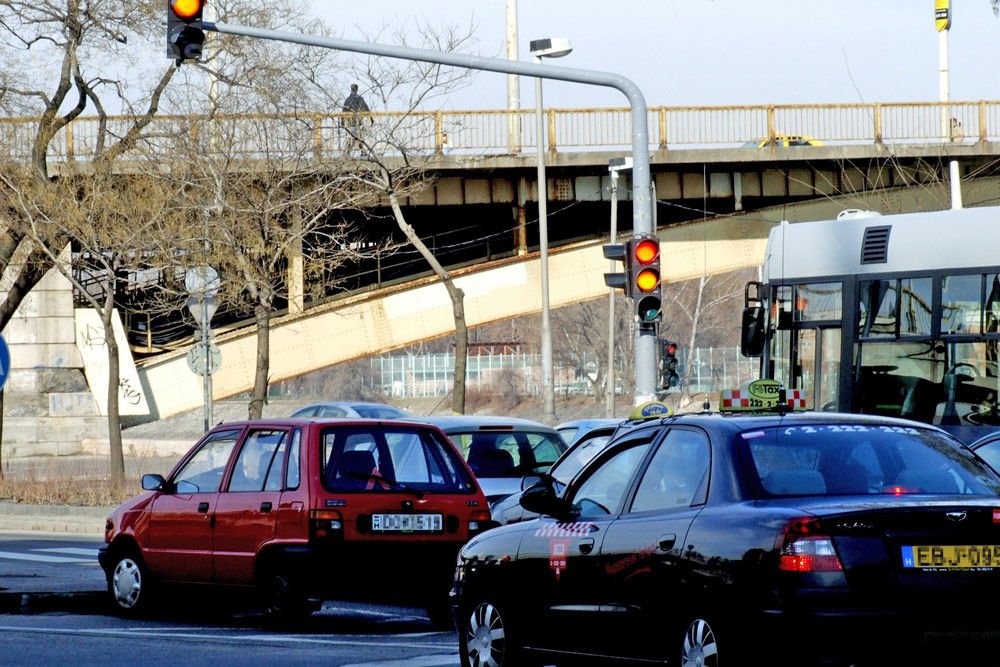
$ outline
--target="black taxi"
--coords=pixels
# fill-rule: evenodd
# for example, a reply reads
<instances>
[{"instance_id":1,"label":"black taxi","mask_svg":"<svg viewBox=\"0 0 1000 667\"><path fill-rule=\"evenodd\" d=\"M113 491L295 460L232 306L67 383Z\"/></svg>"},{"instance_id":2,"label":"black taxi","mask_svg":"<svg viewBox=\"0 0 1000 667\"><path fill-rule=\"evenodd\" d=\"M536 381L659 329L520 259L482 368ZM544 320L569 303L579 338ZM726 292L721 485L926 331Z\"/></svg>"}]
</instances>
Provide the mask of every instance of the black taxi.
<instances>
[{"instance_id":1,"label":"black taxi","mask_svg":"<svg viewBox=\"0 0 1000 667\"><path fill-rule=\"evenodd\" d=\"M583 657L703 666L762 664L856 664L894 662L910 651L909 665L919 661L922 643L938 633L1000 629L1000 572L1000 477L972 451L939 428L905 420L836 413L793 413L783 409L771 414L703 413L657 418L621 433L563 489L544 476L521 495L523 507L543 515L537 519L496 528L471 539L459 554L452 594L462 665L519 665L545 661L568 665Z\"/></svg>"}]
</instances>

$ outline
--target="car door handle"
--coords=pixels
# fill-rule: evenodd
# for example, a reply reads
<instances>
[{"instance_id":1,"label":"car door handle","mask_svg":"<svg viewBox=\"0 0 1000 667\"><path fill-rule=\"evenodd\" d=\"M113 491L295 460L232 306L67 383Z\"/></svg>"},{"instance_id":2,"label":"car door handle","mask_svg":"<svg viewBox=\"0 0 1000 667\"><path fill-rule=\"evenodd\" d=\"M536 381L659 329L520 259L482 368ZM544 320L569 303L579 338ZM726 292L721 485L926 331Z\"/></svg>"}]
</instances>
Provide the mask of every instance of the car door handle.
<instances>
[{"instance_id":1,"label":"car door handle","mask_svg":"<svg viewBox=\"0 0 1000 667\"><path fill-rule=\"evenodd\" d=\"M272 504L270 501L261 502L260 511L266 513L270 512L272 509Z\"/></svg>"},{"instance_id":2,"label":"car door handle","mask_svg":"<svg viewBox=\"0 0 1000 667\"><path fill-rule=\"evenodd\" d=\"M579 551L583 554L588 554L592 552L594 545L594 538L581 538L578 545Z\"/></svg>"},{"instance_id":3,"label":"car door handle","mask_svg":"<svg viewBox=\"0 0 1000 667\"><path fill-rule=\"evenodd\" d=\"M657 546L660 551L670 551L674 546L676 542L676 534L665 534L658 539Z\"/></svg>"},{"instance_id":4,"label":"car door handle","mask_svg":"<svg viewBox=\"0 0 1000 667\"><path fill-rule=\"evenodd\" d=\"M209 508L209 503L207 502L201 502L198 506L198 512L203 513L204 513L208 512Z\"/></svg>"}]
</instances>

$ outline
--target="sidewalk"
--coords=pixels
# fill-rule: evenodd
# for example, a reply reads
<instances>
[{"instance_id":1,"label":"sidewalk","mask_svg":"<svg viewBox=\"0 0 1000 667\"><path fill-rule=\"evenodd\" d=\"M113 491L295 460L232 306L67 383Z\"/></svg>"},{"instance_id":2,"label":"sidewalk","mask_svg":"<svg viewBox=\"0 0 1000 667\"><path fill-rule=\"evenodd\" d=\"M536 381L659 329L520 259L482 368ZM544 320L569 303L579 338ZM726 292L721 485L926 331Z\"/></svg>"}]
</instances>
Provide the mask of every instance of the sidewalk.
<instances>
[{"instance_id":1,"label":"sidewalk","mask_svg":"<svg viewBox=\"0 0 1000 667\"><path fill-rule=\"evenodd\" d=\"M0 502L0 532L33 532L84 535L90 537L103 538L105 521L113 507L50 506Z\"/></svg>"}]
</instances>

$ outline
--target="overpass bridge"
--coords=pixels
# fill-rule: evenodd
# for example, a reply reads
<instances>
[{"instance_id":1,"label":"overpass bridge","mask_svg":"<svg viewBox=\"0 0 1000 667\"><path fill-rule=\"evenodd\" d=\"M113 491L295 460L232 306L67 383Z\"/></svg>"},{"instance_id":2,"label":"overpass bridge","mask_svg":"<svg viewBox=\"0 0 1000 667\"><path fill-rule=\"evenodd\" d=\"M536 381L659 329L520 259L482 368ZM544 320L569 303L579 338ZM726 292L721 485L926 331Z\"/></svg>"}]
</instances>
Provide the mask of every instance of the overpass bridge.
<instances>
[{"instance_id":1,"label":"overpass bridge","mask_svg":"<svg viewBox=\"0 0 1000 667\"><path fill-rule=\"evenodd\" d=\"M454 332L451 304L445 289L435 277L426 277L401 285L347 296L295 314L284 314L272 322L270 380L279 381L360 357L372 356ZM842 209L859 205L858 198L835 197L674 225L660 230L662 280L667 284L762 264L769 229L782 219L794 222L835 217ZM470 327L541 311L540 273L537 252L525 256L487 262L454 271L455 280L465 293L465 314ZM549 253L550 305L555 308L604 296L609 292L602 279L609 266L599 246L607 239L566 245ZM153 414L163 417L202 406L202 382L187 367L185 349L142 362L138 370ZM254 327L248 325L217 336L224 363L213 377L213 393L218 399L249 391L253 386L256 358ZM938 185L939 193L912 187L868 195L860 204L877 210L890 201L893 209L900 212L925 210L928 201L947 196L947 185ZM964 196L969 206L997 201L1000 196L1000 176L968 183ZM739 322L734 310L734 327Z\"/></svg>"},{"instance_id":2,"label":"overpass bridge","mask_svg":"<svg viewBox=\"0 0 1000 667\"><path fill-rule=\"evenodd\" d=\"M833 217L842 208L861 207L900 212L948 207L947 160L960 161L967 206L1000 198L994 163L1000 152L1000 101L649 108L651 174L656 193L665 282L760 264L768 227L779 219L800 220ZM471 266L453 271L467 295L466 312L470 327L540 310L537 252L529 217L539 189L534 181L536 140L533 111L479 110L371 114L374 134L403 134L403 142L425 159L432 185L403 202L420 236L433 239L441 219L475 218L467 240L480 243L463 260ZM608 266L600 251L608 219L607 160L627 154L632 140L629 108L604 109L547 109L544 142L548 149L546 192L550 205L550 296L553 308L607 294L602 277ZM390 287L377 275L364 291L284 313L276 319L272 336L271 380L277 381L347 360L390 350L452 332L451 310L443 286L425 276ZM293 116L158 117L150 129L157 151L170 155L172 141L206 132L208 123L225 123L235 152L250 169L263 155L256 139L262 132L279 138L286 156L305 156L317 162L342 157L341 114L316 113ZM151 418L166 416L201 406L201 380L187 369L184 348L138 361L137 376ZM255 354L252 330L238 327L217 336L224 362L212 381L215 398L246 392L252 385ZM49 152L56 175L61 164L85 165L95 150L98 119L80 119L65 127ZM33 119L4 119L3 160L24 161L31 153ZM787 135L809 136L822 144L788 147L758 144ZM110 118L111 131L123 131L129 119ZM628 178L619 192L628 207ZM504 238L491 249L487 239Z\"/></svg>"}]
</instances>

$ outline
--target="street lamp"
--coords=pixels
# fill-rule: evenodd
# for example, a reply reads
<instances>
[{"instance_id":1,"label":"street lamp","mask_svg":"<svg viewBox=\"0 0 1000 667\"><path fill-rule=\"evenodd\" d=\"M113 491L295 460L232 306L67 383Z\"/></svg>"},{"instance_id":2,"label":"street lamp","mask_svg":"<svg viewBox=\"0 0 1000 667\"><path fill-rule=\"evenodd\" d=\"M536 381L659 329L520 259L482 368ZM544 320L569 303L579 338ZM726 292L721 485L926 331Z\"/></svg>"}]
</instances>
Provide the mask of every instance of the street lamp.
<instances>
[{"instance_id":1,"label":"street lamp","mask_svg":"<svg viewBox=\"0 0 1000 667\"><path fill-rule=\"evenodd\" d=\"M618 288L612 286L609 290L608 340L606 384L606 417L612 419L615 415L615 326L616 322L615 311L615 293ZM611 197L610 244L616 244L617 228L618 186L619 171L632 169L633 160L631 157L611 158L608 164L611 182ZM611 261L611 273L616 270L616 260Z\"/></svg>"},{"instance_id":2,"label":"street lamp","mask_svg":"<svg viewBox=\"0 0 1000 667\"><path fill-rule=\"evenodd\" d=\"M540 267L542 298L542 321L541 330L544 414L547 420L555 422L555 409L554 386L548 276L547 184L545 169L544 124L542 90L542 79L536 76L535 83L536 112L537 164L537 181L539 228ZM568 40L563 38L550 38L530 41L529 50L536 65L541 63L542 58L558 58L571 54L572 48Z\"/></svg>"}]
</instances>

